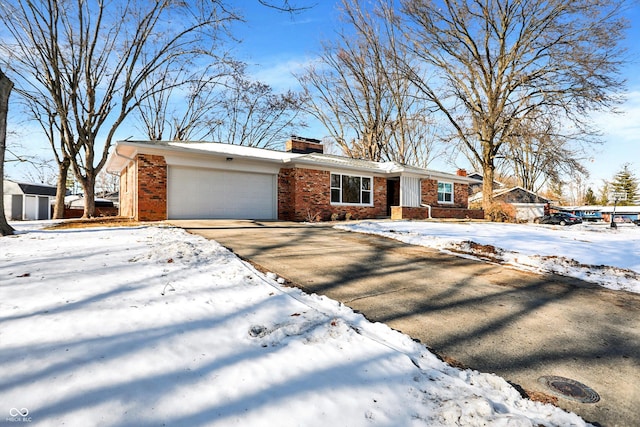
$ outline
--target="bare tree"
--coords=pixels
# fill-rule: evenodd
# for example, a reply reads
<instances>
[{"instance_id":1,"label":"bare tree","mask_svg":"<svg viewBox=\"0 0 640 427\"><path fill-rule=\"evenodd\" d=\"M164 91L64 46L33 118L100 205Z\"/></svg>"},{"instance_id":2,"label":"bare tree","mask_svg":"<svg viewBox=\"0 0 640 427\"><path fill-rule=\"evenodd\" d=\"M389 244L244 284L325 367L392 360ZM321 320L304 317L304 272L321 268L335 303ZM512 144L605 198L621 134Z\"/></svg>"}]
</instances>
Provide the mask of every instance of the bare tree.
<instances>
[{"instance_id":1,"label":"bare tree","mask_svg":"<svg viewBox=\"0 0 640 427\"><path fill-rule=\"evenodd\" d=\"M297 3L293 3L288 0L271 1L265 0L257 0L262 5L282 12L293 13L299 13L305 10L311 9L316 3L305 3L301 4Z\"/></svg>"},{"instance_id":2,"label":"bare tree","mask_svg":"<svg viewBox=\"0 0 640 427\"><path fill-rule=\"evenodd\" d=\"M21 93L25 110L30 112L32 116L40 126L52 150L55 162L58 170L56 184L56 200L54 206L53 219L64 219L64 201L67 189L67 178L71 165L72 160L78 153L78 144L69 144L68 141L72 138L68 123L64 120L59 120L58 109L54 102L43 93L36 91L30 92L25 90Z\"/></svg>"},{"instance_id":3,"label":"bare tree","mask_svg":"<svg viewBox=\"0 0 640 427\"><path fill-rule=\"evenodd\" d=\"M585 197L587 190L587 184L585 181L585 175L580 173L571 173L568 180L563 181L563 185L565 192L564 196L565 196L564 200L567 204L572 205L580 205L584 204Z\"/></svg>"},{"instance_id":4,"label":"bare tree","mask_svg":"<svg viewBox=\"0 0 640 427\"><path fill-rule=\"evenodd\" d=\"M202 140L209 138L215 128L211 115L219 106L221 102L220 96L221 80L237 67L237 63L224 60L218 60L212 65L208 65L204 69L189 73L187 69L171 70L164 69L149 77L143 84L140 98L137 103L137 110L134 114L141 124L142 129L148 136L150 140L171 140L175 141ZM163 81L161 85L167 89L160 91L152 91L153 86L159 81ZM151 96L144 96L150 92Z\"/></svg>"},{"instance_id":5,"label":"bare tree","mask_svg":"<svg viewBox=\"0 0 640 427\"><path fill-rule=\"evenodd\" d=\"M581 179L588 176L588 172L582 163L583 158L581 150L572 144L572 140L556 130L562 125L549 116L522 121L502 147L503 159L506 169L512 171L520 186L534 192L538 191L549 181L562 181L564 176L570 176L572 180Z\"/></svg>"},{"instance_id":6,"label":"bare tree","mask_svg":"<svg viewBox=\"0 0 640 427\"><path fill-rule=\"evenodd\" d=\"M226 80L217 109L213 114L210 124L213 136L216 140L237 145L270 148L300 128L306 127L306 123L300 119L302 100L300 94L290 91L279 94L274 92L270 86L264 83L252 80L246 76L243 69L238 69Z\"/></svg>"},{"instance_id":7,"label":"bare tree","mask_svg":"<svg viewBox=\"0 0 640 427\"><path fill-rule=\"evenodd\" d=\"M13 86L12 82L3 72L0 67L0 235L4 236L13 234L14 230L8 223L5 215L4 202L4 165L6 144L7 122L9 99Z\"/></svg>"},{"instance_id":8,"label":"bare tree","mask_svg":"<svg viewBox=\"0 0 640 427\"><path fill-rule=\"evenodd\" d=\"M111 194L117 193L119 190L119 176L113 174L106 171L106 169L102 169L97 175L96 184L96 194L100 197L105 197Z\"/></svg>"},{"instance_id":9,"label":"bare tree","mask_svg":"<svg viewBox=\"0 0 640 427\"><path fill-rule=\"evenodd\" d=\"M450 139L459 139L482 167L484 178L483 207L490 208L493 192L492 185L496 162L503 145L511 140L522 122L530 117L555 116L563 123L565 129L573 129L585 137L596 134L585 118L590 111L611 109L618 100L615 93L624 86L619 74L622 50L618 47L627 23L619 15L621 2L617 0L591 1L541 0L501 1L444 0L440 2L425 0L402 0L404 18L401 25L406 29L410 47L423 64L419 68L412 64L404 69L420 89L426 102L433 103L451 127Z\"/></svg>"},{"instance_id":10,"label":"bare tree","mask_svg":"<svg viewBox=\"0 0 640 427\"><path fill-rule=\"evenodd\" d=\"M201 0L192 2L130 0L114 3L97 1L65 0L42 2L26 0L0 2L0 19L11 35L0 47L5 67L19 77L17 89L47 132L53 146L60 169L60 183L66 181L66 174L70 166L83 186L86 218L94 215L94 189L97 172L103 167L115 133L142 97L140 87L147 77L172 64L178 67L188 63L197 67L198 59L215 50L224 22L239 18L226 9L220 1ZM155 82L148 95L163 90L161 82Z\"/></svg>"},{"instance_id":11,"label":"bare tree","mask_svg":"<svg viewBox=\"0 0 640 427\"><path fill-rule=\"evenodd\" d=\"M245 63L224 59L212 66L185 77L181 76L184 70L174 74L164 71L156 78L175 83L170 89L147 96L139 104L137 113L151 141L166 139L176 141L213 139L238 145L262 147L270 147L306 124L299 119L302 101L299 95L291 91L283 94L274 93L271 87L263 83L252 81L247 76Z\"/></svg>"},{"instance_id":12,"label":"bare tree","mask_svg":"<svg viewBox=\"0 0 640 427\"><path fill-rule=\"evenodd\" d=\"M433 137L432 133L433 125L424 103L417 100L414 86L400 71L398 63L406 64L410 62L407 52L398 41L398 31L393 24L392 7L387 3L370 12L361 0L344 0L342 4L345 27L338 35L338 42L325 43L318 62L307 68L306 72L297 77L305 89L308 111L321 122L346 155L353 157L374 160L391 160L418 165L427 165L431 153Z\"/></svg>"}]
</instances>

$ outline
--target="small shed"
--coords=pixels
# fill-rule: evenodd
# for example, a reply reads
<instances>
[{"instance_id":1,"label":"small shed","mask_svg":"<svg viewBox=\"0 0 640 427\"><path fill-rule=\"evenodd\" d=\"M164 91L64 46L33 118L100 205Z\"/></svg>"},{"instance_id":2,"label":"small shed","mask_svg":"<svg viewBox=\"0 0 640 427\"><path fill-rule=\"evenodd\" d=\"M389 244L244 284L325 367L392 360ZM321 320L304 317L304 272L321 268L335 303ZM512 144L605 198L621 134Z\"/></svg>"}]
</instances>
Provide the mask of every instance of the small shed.
<instances>
[{"instance_id":1,"label":"small shed","mask_svg":"<svg viewBox=\"0 0 640 427\"><path fill-rule=\"evenodd\" d=\"M4 199L5 217L9 220L44 220L51 219L51 203L55 200L56 192L56 187L52 185L20 182L4 179Z\"/></svg>"}]
</instances>

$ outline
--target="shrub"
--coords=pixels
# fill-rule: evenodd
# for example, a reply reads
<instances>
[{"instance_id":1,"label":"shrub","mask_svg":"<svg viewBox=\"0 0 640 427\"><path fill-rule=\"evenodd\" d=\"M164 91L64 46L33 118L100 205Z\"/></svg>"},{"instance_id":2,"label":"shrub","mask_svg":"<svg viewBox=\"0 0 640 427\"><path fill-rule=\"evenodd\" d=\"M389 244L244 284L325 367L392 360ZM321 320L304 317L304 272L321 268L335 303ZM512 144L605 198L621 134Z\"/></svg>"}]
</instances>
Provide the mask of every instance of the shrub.
<instances>
[{"instance_id":1,"label":"shrub","mask_svg":"<svg viewBox=\"0 0 640 427\"><path fill-rule=\"evenodd\" d=\"M515 208L511 205L503 202L499 202L495 201L488 210L485 211L485 215L490 221L497 222L516 222L516 212Z\"/></svg>"}]
</instances>

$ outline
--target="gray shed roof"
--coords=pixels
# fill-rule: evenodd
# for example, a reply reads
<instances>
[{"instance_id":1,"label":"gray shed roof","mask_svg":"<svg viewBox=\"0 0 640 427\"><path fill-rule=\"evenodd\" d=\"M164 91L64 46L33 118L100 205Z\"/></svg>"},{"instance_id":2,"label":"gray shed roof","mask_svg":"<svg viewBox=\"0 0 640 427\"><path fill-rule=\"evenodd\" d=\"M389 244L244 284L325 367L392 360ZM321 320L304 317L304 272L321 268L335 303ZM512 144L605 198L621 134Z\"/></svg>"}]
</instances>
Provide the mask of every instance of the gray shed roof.
<instances>
[{"instance_id":1,"label":"gray shed roof","mask_svg":"<svg viewBox=\"0 0 640 427\"><path fill-rule=\"evenodd\" d=\"M52 196L56 196L56 187L51 185L43 184L20 182L15 181L11 180L5 180L5 194L16 194L31 195Z\"/></svg>"}]
</instances>

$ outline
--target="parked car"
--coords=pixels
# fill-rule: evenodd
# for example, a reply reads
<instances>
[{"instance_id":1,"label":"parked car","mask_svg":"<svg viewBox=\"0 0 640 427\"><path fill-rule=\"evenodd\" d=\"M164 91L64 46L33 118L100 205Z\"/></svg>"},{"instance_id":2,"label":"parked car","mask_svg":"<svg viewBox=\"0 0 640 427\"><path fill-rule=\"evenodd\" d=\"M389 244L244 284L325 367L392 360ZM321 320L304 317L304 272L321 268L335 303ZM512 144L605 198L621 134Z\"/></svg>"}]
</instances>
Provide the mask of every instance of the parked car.
<instances>
[{"instance_id":1,"label":"parked car","mask_svg":"<svg viewBox=\"0 0 640 427\"><path fill-rule=\"evenodd\" d=\"M554 213L537 218L533 221L536 223L545 224L567 225L571 225L578 224L582 223L582 219L572 214L562 212L558 213Z\"/></svg>"},{"instance_id":2,"label":"parked car","mask_svg":"<svg viewBox=\"0 0 640 427\"><path fill-rule=\"evenodd\" d=\"M633 219L626 216L620 216L616 215L614 219L614 222L619 223L632 223L638 226L640 226L640 219Z\"/></svg>"},{"instance_id":3,"label":"parked car","mask_svg":"<svg viewBox=\"0 0 640 427\"><path fill-rule=\"evenodd\" d=\"M635 221L633 220L627 216L623 215L615 215L614 218L614 222L617 223L621 224L628 223L632 223Z\"/></svg>"}]
</instances>

